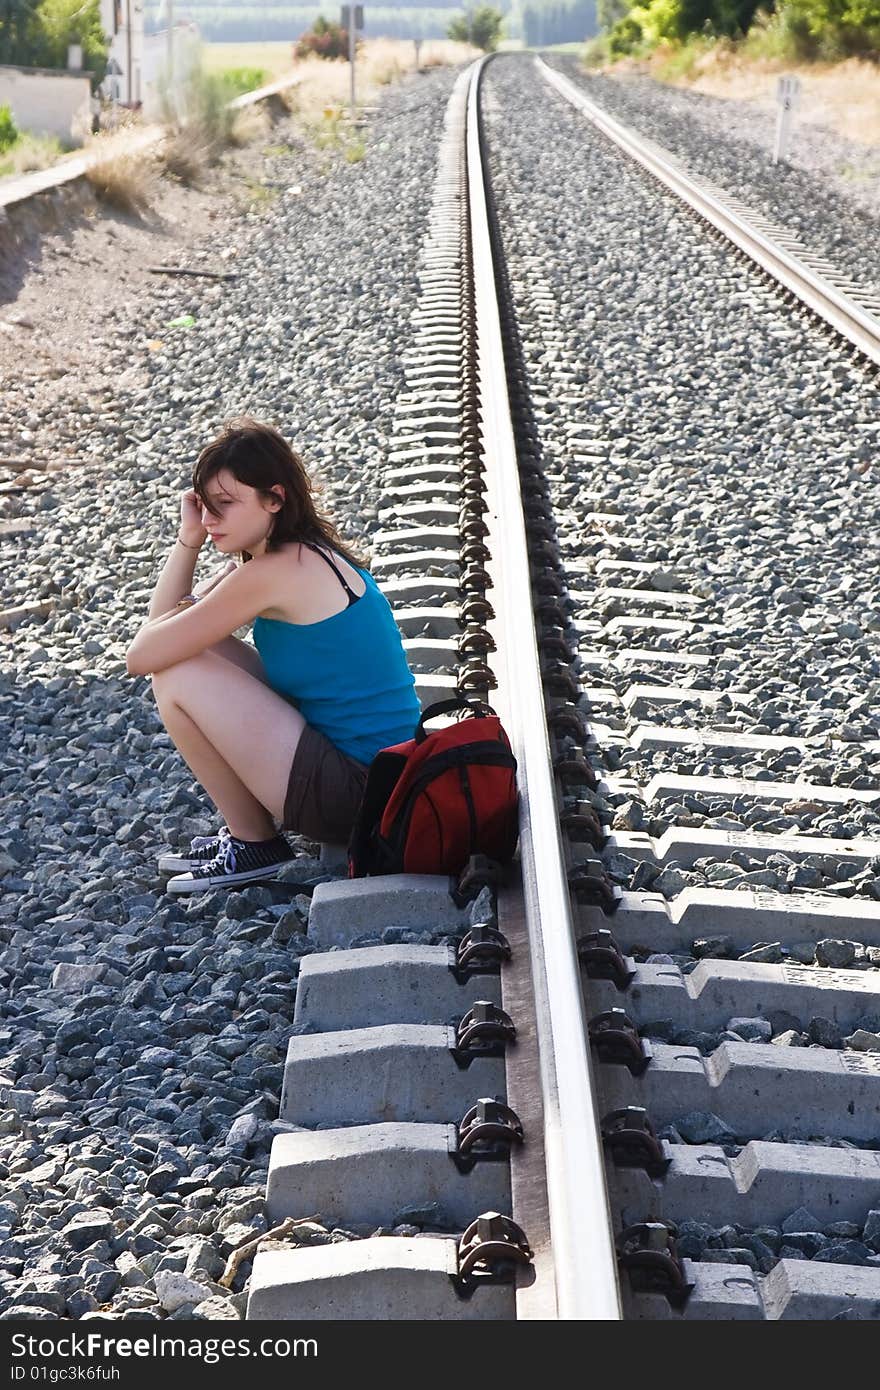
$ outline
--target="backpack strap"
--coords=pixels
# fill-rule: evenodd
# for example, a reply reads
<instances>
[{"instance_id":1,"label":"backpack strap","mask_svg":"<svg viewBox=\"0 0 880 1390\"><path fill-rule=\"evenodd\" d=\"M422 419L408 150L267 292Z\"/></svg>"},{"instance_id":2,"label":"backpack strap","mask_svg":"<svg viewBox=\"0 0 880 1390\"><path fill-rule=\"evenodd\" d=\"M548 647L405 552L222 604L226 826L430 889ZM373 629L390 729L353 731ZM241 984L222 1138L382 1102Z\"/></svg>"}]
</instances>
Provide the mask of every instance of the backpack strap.
<instances>
[{"instance_id":1,"label":"backpack strap","mask_svg":"<svg viewBox=\"0 0 880 1390\"><path fill-rule=\"evenodd\" d=\"M417 744L423 742L428 736L423 724L441 715L458 710L468 710L472 716L480 718L489 715L494 715L495 711L489 705L470 700L463 696L455 696L431 705L422 713L415 730L414 739Z\"/></svg>"}]
</instances>

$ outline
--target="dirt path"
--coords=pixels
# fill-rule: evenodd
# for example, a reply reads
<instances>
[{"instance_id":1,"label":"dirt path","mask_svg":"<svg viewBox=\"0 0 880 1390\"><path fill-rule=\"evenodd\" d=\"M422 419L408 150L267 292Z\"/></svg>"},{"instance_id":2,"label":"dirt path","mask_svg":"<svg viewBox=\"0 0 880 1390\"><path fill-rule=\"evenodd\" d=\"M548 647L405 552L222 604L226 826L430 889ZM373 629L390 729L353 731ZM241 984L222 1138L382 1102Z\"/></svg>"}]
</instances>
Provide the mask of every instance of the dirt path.
<instances>
[{"instance_id":1,"label":"dirt path","mask_svg":"<svg viewBox=\"0 0 880 1390\"><path fill-rule=\"evenodd\" d=\"M307 159L316 157L286 126L251 146L228 151L208 173L202 188L186 187L167 176L160 178L152 211L145 220L108 208L89 197L83 211L74 213L54 231L30 233L12 255L8 251L0 263L0 458L37 459L56 451L69 460L76 458L83 413L111 410L117 386L135 390L149 380L141 365L152 336L138 327L151 319L145 310L168 277L151 274L148 267L163 264L222 270L233 269L237 245L261 211L264 149L296 140ZM108 375L108 345L121 339L131 344L131 366L122 374Z\"/></svg>"}]
</instances>

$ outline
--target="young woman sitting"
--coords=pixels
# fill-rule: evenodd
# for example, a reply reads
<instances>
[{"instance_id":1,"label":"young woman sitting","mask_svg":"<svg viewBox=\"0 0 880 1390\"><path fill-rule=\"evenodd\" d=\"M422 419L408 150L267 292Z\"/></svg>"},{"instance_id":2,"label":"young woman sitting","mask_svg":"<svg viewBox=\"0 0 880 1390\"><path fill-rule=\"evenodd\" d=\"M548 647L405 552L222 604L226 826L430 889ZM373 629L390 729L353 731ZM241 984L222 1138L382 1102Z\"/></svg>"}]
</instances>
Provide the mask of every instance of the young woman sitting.
<instances>
[{"instance_id":1,"label":"young woman sitting","mask_svg":"<svg viewBox=\"0 0 880 1390\"><path fill-rule=\"evenodd\" d=\"M294 854L281 831L290 830L319 841L345 844L349 838L370 761L381 748L411 738L420 713L414 683L390 607L374 581L316 507L308 475L300 458L275 429L246 416L233 421L199 453L190 489L181 495L181 528L157 582L146 620L126 652L129 674L149 675L166 731L226 822L216 836L193 840L190 855L165 854L158 860L161 871L184 870L168 880L169 893L198 892L272 877ZM208 536L221 555L236 555L217 576L192 588L197 555ZM254 647L232 635L252 620Z\"/></svg>"}]
</instances>

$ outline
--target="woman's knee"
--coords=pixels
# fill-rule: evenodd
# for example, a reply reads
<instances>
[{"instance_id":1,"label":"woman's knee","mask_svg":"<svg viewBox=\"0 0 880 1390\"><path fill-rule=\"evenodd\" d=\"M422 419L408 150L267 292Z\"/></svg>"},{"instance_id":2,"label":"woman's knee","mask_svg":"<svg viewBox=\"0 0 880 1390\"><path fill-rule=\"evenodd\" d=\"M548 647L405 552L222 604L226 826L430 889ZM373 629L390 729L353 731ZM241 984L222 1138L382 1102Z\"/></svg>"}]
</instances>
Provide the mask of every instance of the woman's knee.
<instances>
[{"instance_id":1,"label":"woman's knee","mask_svg":"<svg viewBox=\"0 0 880 1390\"><path fill-rule=\"evenodd\" d=\"M211 647L202 652L178 662L151 674L151 681L154 690L166 690L182 682L191 681L198 671L204 673L207 668L220 659Z\"/></svg>"}]
</instances>

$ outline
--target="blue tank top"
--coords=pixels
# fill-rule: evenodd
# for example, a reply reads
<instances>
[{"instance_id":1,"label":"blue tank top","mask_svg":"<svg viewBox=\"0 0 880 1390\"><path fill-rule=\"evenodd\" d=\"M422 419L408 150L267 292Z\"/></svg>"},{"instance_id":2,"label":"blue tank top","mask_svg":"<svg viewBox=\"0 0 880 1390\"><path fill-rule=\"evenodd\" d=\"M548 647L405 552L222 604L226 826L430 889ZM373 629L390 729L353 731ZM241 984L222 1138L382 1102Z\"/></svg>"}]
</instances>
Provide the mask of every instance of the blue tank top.
<instances>
[{"instance_id":1,"label":"blue tank top","mask_svg":"<svg viewBox=\"0 0 880 1390\"><path fill-rule=\"evenodd\" d=\"M389 604L368 571L355 567L366 583L365 593L352 602L350 589L349 607L317 623L303 624L257 617L253 621L253 638L272 687L296 706L305 720L349 756L367 765L380 749L412 738L421 711L398 629Z\"/></svg>"}]
</instances>

